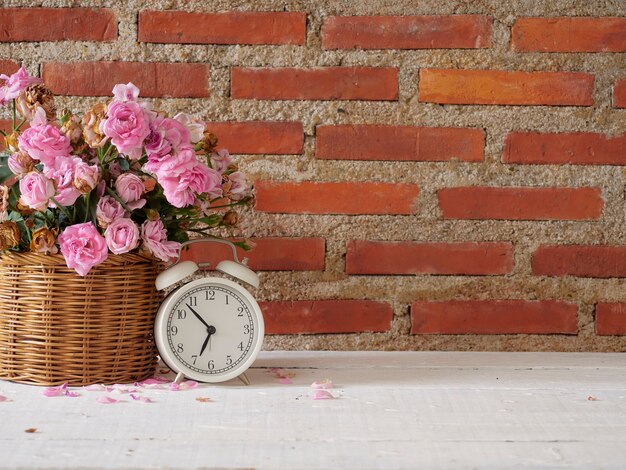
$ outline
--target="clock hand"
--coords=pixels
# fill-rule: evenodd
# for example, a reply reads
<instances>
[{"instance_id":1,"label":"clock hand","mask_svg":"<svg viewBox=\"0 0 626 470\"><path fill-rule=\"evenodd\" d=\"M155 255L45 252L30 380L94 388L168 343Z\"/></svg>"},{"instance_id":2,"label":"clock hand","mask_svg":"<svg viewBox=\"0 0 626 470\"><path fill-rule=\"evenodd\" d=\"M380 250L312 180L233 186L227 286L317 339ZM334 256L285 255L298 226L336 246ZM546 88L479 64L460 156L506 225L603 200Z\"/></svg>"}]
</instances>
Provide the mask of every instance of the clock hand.
<instances>
[{"instance_id":1,"label":"clock hand","mask_svg":"<svg viewBox=\"0 0 626 470\"><path fill-rule=\"evenodd\" d=\"M201 316L192 308L188 305L187 306L187 307L208 329L209 327L209 326Z\"/></svg>"},{"instance_id":2,"label":"clock hand","mask_svg":"<svg viewBox=\"0 0 626 470\"><path fill-rule=\"evenodd\" d=\"M199 355L201 356L204 351L206 348L212 335L213 334L209 333L206 338L203 344Z\"/></svg>"}]
</instances>

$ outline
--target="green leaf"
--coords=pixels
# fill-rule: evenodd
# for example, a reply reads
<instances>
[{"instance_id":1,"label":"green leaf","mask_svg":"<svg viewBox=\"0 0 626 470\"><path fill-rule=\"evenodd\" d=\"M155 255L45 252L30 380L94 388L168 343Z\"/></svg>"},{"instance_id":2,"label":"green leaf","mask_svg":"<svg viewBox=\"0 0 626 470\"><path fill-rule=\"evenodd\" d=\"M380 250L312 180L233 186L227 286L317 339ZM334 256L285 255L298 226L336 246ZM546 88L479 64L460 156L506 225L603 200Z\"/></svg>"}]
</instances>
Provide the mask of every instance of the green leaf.
<instances>
[{"instance_id":1,"label":"green leaf","mask_svg":"<svg viewBox=\"0 0 626 470\"><path fill-rule=\"evenodd\" d=\"M2 152L0 155L0 183L2 183L12 176L14 175L10 170L8 166L8 159L10 154L6 152Z\"/></svg>"},{"instance_id":2,"label":"green leaf","mask_svg":"<svg viewBox=\"0 0 626 470\"><path fill-rule=\"evenodd\" d=\"M242 250L249 251L253 248L244 241L239 241L237 242L233 242L234 245L238 247L244 249Z\"/></svg>"},{"instance_id":3,"label":"green leaf","mask_svg":"<svg viewBox=\"0 0 626 470\"><path fill-rule=\"evenodd\" d=\"M117 160L118 165L119 165L121 170L124 171L128 171L130 167L129 161L124 158L120 157L118 157Z\"/></svg>"}]
</instances>

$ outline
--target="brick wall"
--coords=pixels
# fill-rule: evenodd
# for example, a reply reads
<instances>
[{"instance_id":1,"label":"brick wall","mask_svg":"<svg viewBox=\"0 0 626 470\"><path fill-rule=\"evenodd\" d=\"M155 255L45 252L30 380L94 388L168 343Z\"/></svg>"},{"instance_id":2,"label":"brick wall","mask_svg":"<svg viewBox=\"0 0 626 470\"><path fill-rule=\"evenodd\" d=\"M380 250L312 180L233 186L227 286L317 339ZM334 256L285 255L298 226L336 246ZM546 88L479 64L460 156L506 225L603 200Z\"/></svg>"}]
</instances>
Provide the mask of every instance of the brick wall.
<instances>
[{"instance_id":1,"label":"brick wall","mask_svg":"<svg viewBox=\"0 0 626 470\"><path fill-rule=\"evenodd\" d=\"M189 1L101 2L52 0L44 3L9 0L0 11L0 73L14 72L20 62L44 77L63 103L82 110L110 93L113 83L132 81L161 109L173 112L187 110L205 119L256 182L257 206L248 216L242 234L253 237L257 248L249 254L251 266L261 272L263 287L258 293L267 321L266 348L545 350L626 350L626 237L624 233L626 171L626 3L598 1L372 1ZM192 258L217 259L224 254L194 248Z\"/></svg>"}]
</instances>

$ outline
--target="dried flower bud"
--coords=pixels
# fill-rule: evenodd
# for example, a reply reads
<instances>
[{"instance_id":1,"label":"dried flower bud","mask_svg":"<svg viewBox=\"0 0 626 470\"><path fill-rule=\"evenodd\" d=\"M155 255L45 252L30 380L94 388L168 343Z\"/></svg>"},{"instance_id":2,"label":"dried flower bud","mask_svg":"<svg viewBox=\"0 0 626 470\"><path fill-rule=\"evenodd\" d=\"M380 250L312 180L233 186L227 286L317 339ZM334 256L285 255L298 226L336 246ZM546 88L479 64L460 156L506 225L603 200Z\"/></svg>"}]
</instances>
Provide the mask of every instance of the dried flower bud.
<instances>
[{"instance_id":1,"label":"dried flower bud","mask_svg":"<svg viewBox=\"0 0 626 470\"><path fill-rule=\"evenodd\" d=\"M58 252L58 248L56 245L56 237L55 230L51 230L46 227L42 227L32 232L32 239L30 245L30 250L34 252L47 254L50 253L54 254Z\"/></svg>"},{"instance_id":2,"label":"dried flower bud","mask_svg":"<svg viewBox=\"0 0 626 470\"><path fill-rule=\"evenodd\" d=\"M54 101L54 96L50 90L44 84L40 83L38 84L30 85L20 94L16 100L16 107L20 114L26 119L30 120L32 119L37 108L41 107L45 111L47 120L51 121L55 119L57 110Z\"/></svg>"},{"instance_id":3,"label":"dried flower bud","mask_svg":"<svg viewBox=\"0 0 626 470\"><path fill-rule=\"evenodd\" d=\"M146 176L147 177L142 177L144 188L146 193L152 191L156 186L157 182L154 178Z\"/></svg>"},{"instance_id":4,"label":"dried flower bud","mask_svg":"<svg viewBox=\"0 0 626 470\"><path fill-rule=\"evenodd\" d=\"M83 134L85 141L90 147L95 148L102 147L105 143L107 139L103 132L100 129L100 125L106 116L107 105L103 103L99 103L92 107L90 111L85 114L82 121L83 127Z\"/></svg>"},{"instance_id":5,"label":"dried flower bud","mask_svg":"<svg viewBox=\"0 0 626 470\"><path fill-rule=\"evenodd\" d=\"M72 144L75 145L79 142L82 136L83 132L81 125L80 119L76 116L72 115L70 111L64 109L63 114L67 117L62 127L61 128L61 132L66 135Z\"/></svg>"},{"instance_id":6,"label":"dried flower bud","mask_svg":"<svg viewBox=\"0 0 626 470\"><path fill-rule=\"evenodd\" d=\"M4 212L8 210L9 196L9 187L8 187L4 185L0 185L0 212Z\"/></svg>"},{"instance_id":7,"label":"dried flower bud","mask_svg":"<svg viewBox=\"0 0 626 470\"><path fill-rule=\"evenodd\" d=\"M75 167L75 174L73 182L74 187L83 194L88 194L97 186L100 178L100 168L96 165L89 165L86 163L82 162Z\"/></svg>"},{"instance_id":8,"label":"dried flower bud","mask_svg":"<svg viewBox=\"0 0 626 470\"><path fill-rule=\"evenodd\" d=\"M146 212L146 213L148 220L153 221L159 220L160 218L159 212L153 209L148 209Z\"/></svg>"},{"instance_id":9,"label":"dried flower bud","mask_svg":"<svg viewBox=\"0 0 626 470\"><path fill-rule=\"evenodd\" d=\"M20 214L27 216L32 214L34 211L33 209L26 205L21 202L21 198L17 200L16 204L16 208Z\"/></svg>"},{"instance_id":10,"label":"dried flower bud","mask_svg":"<svg viewBox=\"0 0 626 470\"><path fill-rule=\"evenodd\" d=\"M18 138L19 134L17 132L13 132L9 134L7 134L4 138L5 144L5 148L12 152L16 152L19 150L18 145Z\"/></svg>"},{"instance_id":11,"label":"dried flower bud","mask_svg":"<svg viewBox=\"0 0 626 470\"><path fill-rule=\"evenodd\" d=\"M216 135L211 132L207 130L207 131L204 132L203 145L204 151L208 154L213 152L217 146L218 142L218 139Z\"/></svg>"},{"instance_id":12,"label":"dried flower bud","mask_svg":"<svg viewBox=\"0 0 626 470\"><path fill-rule=\"evenodd\" d=\"M0 250L4 250L15 247L20 243L21 237L21 233L19 228L15 222L9 221L5 221L0 224Z\"/></svg>"},{"instance_id":13,"label":"dried flower bud","mask_svg":"<svg viewBox=\"0 0 626 470\"><path fill-rule=\"evenodd\" d=\"M7 162L8 166L12 173L16 175L22 175L31 172L34 168L36 163L30 156L27 152L23 151L19 151L10 155Z\"/></svg>"},{"instance_id":14,"label":"dried flower bud","mask_svg":"<svg viewBox=\"0 0 626 470\"><path fill-rule=\"evenodd\" d=\"M225 213L223 217L223 221L224 225L230 226L234 226L237 224L238 220L238 216L237 212L231 210Z\"/></svg>"}]
</instances>

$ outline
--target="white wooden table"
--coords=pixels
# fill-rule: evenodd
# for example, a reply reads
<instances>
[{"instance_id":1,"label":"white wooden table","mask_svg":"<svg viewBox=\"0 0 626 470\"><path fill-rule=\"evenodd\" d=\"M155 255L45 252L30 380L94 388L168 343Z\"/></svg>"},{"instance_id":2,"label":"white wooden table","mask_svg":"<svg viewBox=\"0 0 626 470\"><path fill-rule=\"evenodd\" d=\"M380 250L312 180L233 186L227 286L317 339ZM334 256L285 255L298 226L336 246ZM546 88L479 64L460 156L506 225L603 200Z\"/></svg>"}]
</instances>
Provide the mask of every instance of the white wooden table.
<instances>
[{"instance_id":1,"label":"white wooden table","mask_svg":"<svg viewBox=\"0 0 626 470\"><path fill-rule=\"evenodd\" d=\"M544 353L358 352L263 352L249 374L252 384L248 387L235 380L218 386L203 385L186 391L141 388L134 396L152 399L152 404L133 400L129 394L75 389L79 397L43 397L42 388L0 382L0 394L9 399L0 403L0 468L267 468L290 469L515 468L626 468L626 354ZM337 387L330 390L337 399L311 400L311 382L330 378ZM121 401L111 404L99 404L96 399L107 396Z\"/></svg>"}]
</instances>

